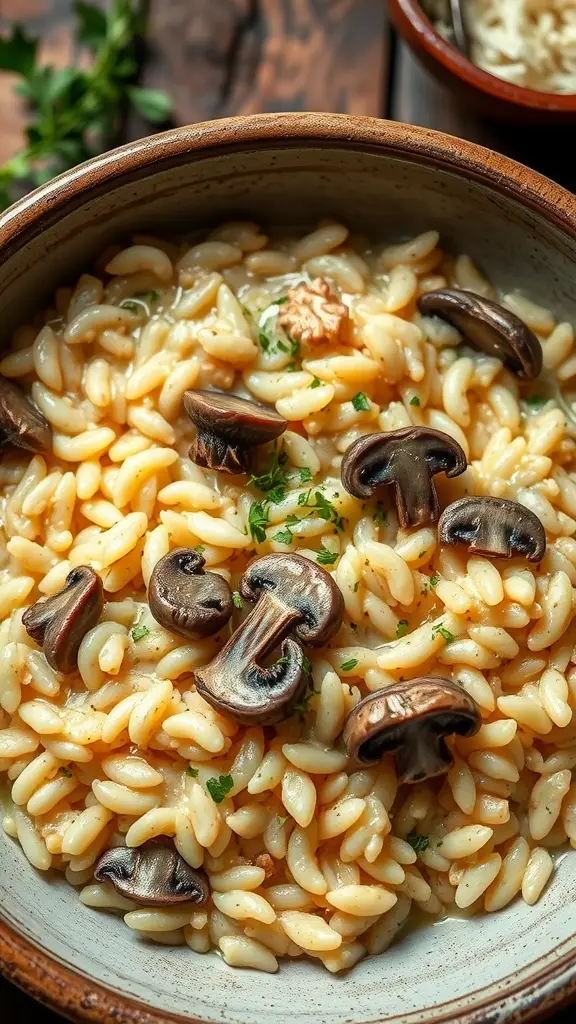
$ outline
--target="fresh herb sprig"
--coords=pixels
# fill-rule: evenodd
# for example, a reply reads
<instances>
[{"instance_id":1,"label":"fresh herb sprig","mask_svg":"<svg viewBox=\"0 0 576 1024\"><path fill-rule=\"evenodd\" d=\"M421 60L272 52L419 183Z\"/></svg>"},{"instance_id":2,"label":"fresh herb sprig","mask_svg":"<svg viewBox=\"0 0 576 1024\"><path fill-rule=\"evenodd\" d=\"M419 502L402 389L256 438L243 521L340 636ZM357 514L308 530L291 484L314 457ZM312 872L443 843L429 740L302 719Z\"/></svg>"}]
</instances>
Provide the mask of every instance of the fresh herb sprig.
<instances>
[{"instance_id":1,"label":"fresh herb sprig","mask_svg":"<svg viewBox=\"0 0 576 1024\"><path fill-rule=\"evenodd\" d=\"M75 0L74 9L77 19L75 42L77 47L91 52L94 58L88 70L77 66L58 68L38 64L38 40L28 35L21 25L15 24L9 36L0 37L0 69L15 73L21 77L15 91L27 102L30 117L24 148L0 168L0 209L11 203L15 183L41 185L60 172L72 167L114 144L121 124L130 107L134 108L150 122L163 123L170 117L171 100L160 90L137 87L135 83L139 69L138 49L145 32L147 1L143 0L112 0L106 14L91 3Z\"/></svg>"}]
</instances>

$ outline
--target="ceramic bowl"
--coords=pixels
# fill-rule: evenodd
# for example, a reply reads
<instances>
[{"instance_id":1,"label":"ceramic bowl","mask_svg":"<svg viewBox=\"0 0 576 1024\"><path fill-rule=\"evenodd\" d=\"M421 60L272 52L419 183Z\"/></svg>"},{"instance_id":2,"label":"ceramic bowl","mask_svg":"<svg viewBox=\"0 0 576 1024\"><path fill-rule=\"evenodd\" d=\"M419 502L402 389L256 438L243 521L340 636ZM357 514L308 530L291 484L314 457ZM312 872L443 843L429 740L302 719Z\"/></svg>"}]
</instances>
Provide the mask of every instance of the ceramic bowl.
<instances>
[{"instance_id":1,"label":"ceramic bowl","mask_svg":"<svg viewBox=\"0 0 576 1024\"><path fill-rule=\"evenodd\" d=\"M576 94L560 94L543 92L509 83L481 69L438 33L425 13L419 0L388 0L389 13L398 31L427 69L456 94L460 101L465 101L487 117L515 122L526 122L545 125L576 122Z\"/></svg>"},{"instance_id":2,"label":"ceramic bowl","mask_svg":"<svg viewBox=\"0 0 576 1024\"><path fill-rule=\"evenodd\" d=\"M572 196L538 174L473 144L423 129L366 119L324 114L283 114L231 119L177 130L129 145L73 170L19 202L0 218L0 326L5 335L47 298L54 287L76 277L106 244L135 230L182 232L238 215L305 228L321 215L340 216L356 231L395 239L436 226L447 249L468 252L503 289L521 286L563 318L575 320L576 202ZM573 907L576 896L576 855L564 857L543 899L532 909L519 899L502 913L417 927L382 956L362 961L348 976L332 976L313 962L291 961L273 976L229 968L216 956L144 943L115 918L86 908L66 883L34 872L15 843L0 834L0 956L3 972L33 995L71 1017L106 1024L159 1024L166 1020L226 1024L464 1024L510 1024L538 1019L576 994L576 942Z\"/></svg>"}]
</instances>

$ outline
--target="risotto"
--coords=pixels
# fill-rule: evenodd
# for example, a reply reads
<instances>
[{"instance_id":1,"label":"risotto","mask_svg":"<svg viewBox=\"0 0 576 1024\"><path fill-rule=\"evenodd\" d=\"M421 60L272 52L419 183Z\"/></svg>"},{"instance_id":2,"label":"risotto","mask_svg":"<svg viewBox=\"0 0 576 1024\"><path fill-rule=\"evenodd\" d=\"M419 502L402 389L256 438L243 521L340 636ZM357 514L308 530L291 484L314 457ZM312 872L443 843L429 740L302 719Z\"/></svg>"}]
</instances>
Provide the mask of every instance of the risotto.
<instances>
[{"instance_id":1,"label":"risotto","mask_svg":"<svg viewBox=\"0 0 576 1024\"><path fill-rule=\"evenodd\" d=\"M232 966L275 972L282 957L313 957L334 973L385 950L419 910L432 917L498 911L518 897L534 905L550 882L557 853L576 846L576 624L575 414L561 390L576 374L573 328L519 293L500 295L467 256L443 253L434 229L406 242L375 246L329 220L297 240L247 222L227 222L190 247L141 235L111 249L72 287L58 288L50 309L16 332L0 366L0 430L6 450L0 462L0 771L6 779L3 828L39 872L62 871L86 907L118 914L141 940L217 952Z\"/></svg>"}]
</instances>

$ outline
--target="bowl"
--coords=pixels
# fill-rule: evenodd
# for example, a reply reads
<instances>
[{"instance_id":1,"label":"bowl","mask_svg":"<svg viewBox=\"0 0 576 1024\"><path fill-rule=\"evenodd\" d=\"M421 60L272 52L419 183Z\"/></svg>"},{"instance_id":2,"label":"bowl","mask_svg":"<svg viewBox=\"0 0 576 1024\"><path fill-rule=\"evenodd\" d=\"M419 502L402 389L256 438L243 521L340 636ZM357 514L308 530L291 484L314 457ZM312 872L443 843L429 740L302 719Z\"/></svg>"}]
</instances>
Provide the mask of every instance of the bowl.
<instances>
[{"instance_id":1,"label":"bowl","mask_svg":"<svg viewBox=\"0 0 576 1024\"><path fill-rule=\"evenodd\" d=\"M355 231L394 239L436 226L446 247L467 251L504 289L522 284L533 298L552 306L560 317L575 320L576 202L570 194L536 173L476 145L421 128L363 118L311 113L254 116L187 127L135 142L74 169L18 202L0 218L0 323L4 336L47 299L52 289L84 269L108 243L136 229L184 232L235 214L304 228L325 214L341 215ZM1 835L0 959L3 973L38 999L74 1019L109 1024L160 1024L169 1020L225 1024L271 1024L289 1019L297 1024L479 1024L487 1021L509 1024L538 1020L576 995L576 940L572 910L576 896L576 857L563 857L553 883L535 908L517 900L501 913L417 927L381 957L363 960L348 976L332 976L312 962L291 961L275 976L231 970L216 955L196 956L187 949L143 944L113 916L99 915L81 904L68 884L33 871L16 844Z\"/></svg>"},{"instance_id":2,"label":"bowl","mask_svg":"<svg viewBox=\"0 0 576 1024\"><path fill-rule=\"evenodd\" d=\"M427 69L462 100L469 104L486 117L507 121L547 125L573 123L576 119L576 94L563 94L543 92L510 83L481 69L437 32L418 0L388 0L388 7L391 18L397 30Z\"/></svg>"}]
</instances>

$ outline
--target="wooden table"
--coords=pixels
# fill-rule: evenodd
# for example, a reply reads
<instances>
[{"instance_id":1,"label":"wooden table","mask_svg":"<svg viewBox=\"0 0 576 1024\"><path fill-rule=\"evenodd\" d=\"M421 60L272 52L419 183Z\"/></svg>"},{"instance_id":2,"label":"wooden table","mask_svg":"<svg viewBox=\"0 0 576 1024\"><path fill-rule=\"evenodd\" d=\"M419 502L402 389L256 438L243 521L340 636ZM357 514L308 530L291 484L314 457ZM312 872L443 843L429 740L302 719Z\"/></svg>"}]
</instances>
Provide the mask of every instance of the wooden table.
<instances>
[{"instance_id":1,"label":"wooden table","mask_svg":"<svg viewBox=\"0 0 576 1024\"><path fill-rule=\"evenodd\" d=\"M565 159L565 131L496 125L477 119L419 67L403 43L396 39L388 24L384 0L151 0L148 33L148 55L141 83L165 88L172 96L176 123L183 124L217 117L266 111L321 110L385 117L431 127L481 142L530 165L575 190L576 177L571 160ZM13 20L24 20L31 31L42 38L42 55L50 62L63 65L71 60L72 0L0 0L0 32ZM19 149L25 116L12 97L12 76L0 75L0 163ZM62 1024L62 1019L42 1008L0 980L0 1005L3 1019L40 1024ZM127 139L145 134L146 128L134 119L127 127ZM569 1012L555 1016L553 1024L569 1024L574 1014Z\"/></svg>"}]
</instances>

